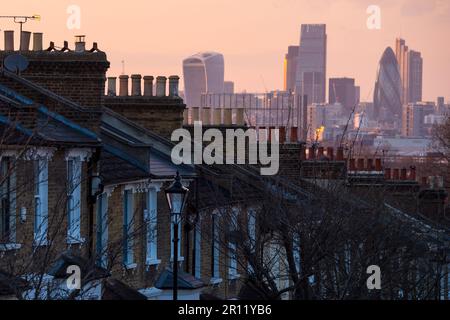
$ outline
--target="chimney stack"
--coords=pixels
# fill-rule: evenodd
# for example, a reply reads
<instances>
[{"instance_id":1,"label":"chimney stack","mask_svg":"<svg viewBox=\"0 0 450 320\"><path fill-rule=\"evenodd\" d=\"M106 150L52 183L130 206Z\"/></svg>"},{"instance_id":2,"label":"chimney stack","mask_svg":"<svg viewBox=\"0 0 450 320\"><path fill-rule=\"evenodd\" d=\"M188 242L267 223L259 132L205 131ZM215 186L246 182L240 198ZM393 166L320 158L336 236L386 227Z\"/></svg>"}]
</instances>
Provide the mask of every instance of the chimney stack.
<instances>
[{"instance_id":1,"label":"chimney stack","mask_svg":"<svg viewBox=\"0 0 450 320\"><path fill-rule=\"evenodd\" d=\"M43 49L43 33L33 33L33 51L42 51Z\"/></svg>"},{"instance_id":2,"label":"chimney stack","mask_svg":"<svg viewBox=\"0 0 450 320\"><path fill-rule=\"evenodd\" d=\"M21 34L21 40L20 47L20 51L29 51L30 45L31 36L31 32L26 31L22 31Z\"/></svg>"},{"instance_id":3,"label":"chimney stack","mask_svg":"<svg viewBox=\"0 0 450 320\"><path fill-rule=\"evenodd\" d=\"M173 97L177 97L179 93L179 77L175 75L173 75L169 77L169 96Z\"/></svg>"},{"instance_id":4,"label":"chimney stack","mask_svg":"<svg viewBox=\"0 0 450 320\"><path fill-rule=\"evenodd\" d=\"M143 77L144 83L144 96L149 97L153 96L153 83L154 77L152 76L145 76Z\"/></svg>"},{"instance_id":5,"label":"chimney stack","mask_svg":"<svg viewBox=\"0 0 450 320\"><path fill-rule=\"evenodd\" d=\"M86 44L85 39L85 35L79 35L75 36L75 52L80 53L84 53L86 49L85 50Z\"/></svg>"},{"instance_id":6,"label":"chimney stack","mask_svg":"<svg viewBox=\"0 0 450 320\"><path fill-rule=\"evenodd\" d=\"M128 95L128 86L129 76L127 75L123 75L119 76L119 83L120 81L119 88L119 96L123 97L127 97Z\"/></svg>"},{"instance_id":7,"label":"chimney stack","mask_svg":"<svg viewBox=\"0 0 450 320\"><path fill-rule=\"evenodd\" d=\"M14 31L10 30L6 30L5 32L4 30L4 35L5 51L14 51Z\"/></svg>"},{"instance_id":8,"label":"chimney stack","mask_svg":"<svg viewBox=\"0 0 450 320\"><path fill-rule=\"evenodd\" d=\"M131 95L134 96L141 96L142 92L141 91L141 82L142 76L139 74L135 74L131 75Z\"/></svg>"},{"instance_id":9,"label":"chimney stack","mask_svg":"<svg viewBox=\"0 0 450 320\"><path fill-rule=\"evenodd\" d=\"M108 90L107 95L110 96L116 96L116 86L117 78L115 77L108 77Z\"/></svg>"},{"instance_id":10,"label":"chimney stack","mask_svg":"<svg viewBox=\"0 0 450 320\"><path fill-rule=\"evenodd\" d=\"M158 76L156 79L156 96L159 97L165 97L166 95L166 84L167 78L164 76Z\"/></svg>"}]
</instances>

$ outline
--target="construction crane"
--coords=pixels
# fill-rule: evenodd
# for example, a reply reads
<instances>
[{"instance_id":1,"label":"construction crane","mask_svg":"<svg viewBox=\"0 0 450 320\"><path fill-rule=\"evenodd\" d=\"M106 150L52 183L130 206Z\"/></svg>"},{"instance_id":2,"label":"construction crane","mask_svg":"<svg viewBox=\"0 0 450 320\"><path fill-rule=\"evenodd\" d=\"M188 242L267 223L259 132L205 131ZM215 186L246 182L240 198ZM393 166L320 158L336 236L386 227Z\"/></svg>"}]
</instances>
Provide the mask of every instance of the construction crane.
<instances>
[{"instance_id":1,"label":"construction crane","mask_svg":"<svg viewBox=\"0 0 450 320\"><path fill-rule=\"evenodd\" d=\"M20 24L20 43L22 43L22 38L23 24L24 24L29 20L34 20L39 21L41 20L41 16L36 14L32 16L0 16L0 19L11 19L16 23Z\"/></svg>"}]
</instances>

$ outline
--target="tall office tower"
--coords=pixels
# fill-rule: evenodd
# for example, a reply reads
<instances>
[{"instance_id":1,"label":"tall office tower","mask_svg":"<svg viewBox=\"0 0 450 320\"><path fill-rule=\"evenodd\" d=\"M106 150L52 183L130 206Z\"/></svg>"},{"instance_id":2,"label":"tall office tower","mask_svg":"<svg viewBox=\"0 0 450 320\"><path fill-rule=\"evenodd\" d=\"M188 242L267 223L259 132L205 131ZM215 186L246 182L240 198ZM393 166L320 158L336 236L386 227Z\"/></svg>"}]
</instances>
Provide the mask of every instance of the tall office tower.
<instances>
[{"instance_id":1,"label":"tall office tower","mask_svg":"<svg viewBox=\"0 0 450 320\"><path fill-rule=\"evenodd\" d=\"M402 135L408 137L423 137L427 134L425 130L424 121L426 116L434 114L435 104L433 103L424 103L420 102L418 103L410 103L403 106L402 123Z\"/></svg>"},{"instance_id":2,"label":"tall office tower","mask_svg":"<svg viewBox=\"0 0 450 320\"><path fill-rule=\"evenodd\" d=\"M224 84L224 92L222 93L229 94L234 94L234 82L230 81L225 81Z\"/></svg>"},{"instance_id":3,"label":"tall office tower","mask_svg":"<svg viewBox=\"0 0 450 320\"><path fill-rule=\"evenodd\" d=\"M396 57L392 49L389 46L384 52L379 64L377 79L375 86L374 97L374 114L375 118L384 121L393 122L399 119L402 113L402 104L401 100L402 94L402 86L401 77L399 72L399 68Z\"/></svg>"},{"instance_id":4,"label":"tall office tower","mask_svg":"<svg viewBox=\"0 0 450 320\"><path fill-rule=\"evenodd\" d=\"M284 91L288 92L290 91L295 92L296 78L297 66L299 51L299 46L288 46L288 52L285 56L284 67Z\"/></svg>"},{"instance_id":5,"label":"tall office tower","mask_svg":"<svg viewBox=\"0 0 450 320\"><path fill-rule=\"evenodd\" d=\"M444 110L445 102L445 98L443 97L438 97L437 100L436 108L437 107L436 113L441 115Z\"/></svg>"},{"instance_id":6,"label":"tall office tower","mask_svg":"<svg viewBox=\"0 0 450 320\"><path fill-rule=\"evenodd\" d=\"M408 102L413 103L417 102L422 101L422 87L423 65L423 60L420 52L415 51L411 50L408 55L408 64L409 62L408 71L408 78L409 76L408 85L408 92L409 98Z\"/></svg>"},{"instance_id":7,"label":"tall office tower","mask_svg":"<svg viewBox=\"0 0 450 320\"><path fill-rule=\"evenodd\" d=\"M398 38L396 41L396 49L395 54L399 66L399 70L402 82L402 104L414 103L422 100L422 79L423 61L420 52L410 50L406 44L405 40Z\"/></svg>"},{"instance_id":8,"label":"tall office tower","mask_svg":"<svg viewBox=\"0 0 450 320\"><path fill-rule=\"evenodd\" d=\"M201 103L201 95L205 93L224 93L224 58L222 54L214 52L200 52L188 58L183 61L184 88L185 92L185 102L188 107L200 107Z\"/></svg>"},{"instance_id":9,"label":"tall office tower","mask_svg":"<svg viewBox=\"0 0 450 320\"><path fill-rule=\"evenodd\" d=\"M341 103L344 108L344 112L349 115L356 107L359 102L359 87L355 87L355 79L349 78L329 78L329 104Z\"/></svg>"},{"instance_id":10,"label":"tall office tower","mask_svg":"<svg viewBox=\"0 0 450 320\"><path fill-rule=\"evenodd\" d=\"M307 95L309 103L324 103L326 95L326 68L327 46L326 24L305 24L301 26L301 34L296 76L296 93L300 95Z\"/></svg>"}]
</instances>

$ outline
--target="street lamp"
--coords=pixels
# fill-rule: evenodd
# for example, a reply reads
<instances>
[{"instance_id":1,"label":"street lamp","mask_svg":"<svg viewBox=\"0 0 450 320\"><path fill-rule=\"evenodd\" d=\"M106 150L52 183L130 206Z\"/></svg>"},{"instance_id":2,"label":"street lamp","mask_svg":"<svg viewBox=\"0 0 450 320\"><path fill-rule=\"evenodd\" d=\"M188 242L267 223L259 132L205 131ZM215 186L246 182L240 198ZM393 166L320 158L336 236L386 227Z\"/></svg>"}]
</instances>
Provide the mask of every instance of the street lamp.
<instances>
[{"instance_id":1,"label":"street lamp","mask_svg":"<svg viewBox=\"0 0 450 320\"><path fill-rule=\"evenodd\" d=\"M189 189L183 186L181 182L181 177L178 171L177 172L174 180L172 183L165 191L167 202L169 206L173 225L174 225L173 234L173 252L174 256L173 269L173 301L178 299L178 235L179 224L181 220L183 209L184 209L189 191Z\"/></svg>"}]
</instances>

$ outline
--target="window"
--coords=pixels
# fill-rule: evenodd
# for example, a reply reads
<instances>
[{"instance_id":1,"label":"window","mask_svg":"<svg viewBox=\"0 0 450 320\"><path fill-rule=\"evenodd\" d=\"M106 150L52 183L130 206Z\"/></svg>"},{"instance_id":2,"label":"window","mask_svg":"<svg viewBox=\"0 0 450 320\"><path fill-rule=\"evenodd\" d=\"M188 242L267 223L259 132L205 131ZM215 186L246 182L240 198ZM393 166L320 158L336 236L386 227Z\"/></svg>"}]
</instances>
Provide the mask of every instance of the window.
<instances>
[{"instance_id":1,"label":"window","mask_svg":"<svg viewBox=\"0 0 450 320\"><path fill-rule=\"evenodd\" d=\"M96 253L97 265L106 268L107 266L107 260L108 256L107 253L108 231L108 195L105 193L98 197L97 204L97 222Z\"/></svg>"},{"instance_id":2,"label":"window","mask_svg":"<svg viewBox=\"0 0 450 320\"><path fill-rule=\"evenodd\" d=\"M77 158L70 158L67 162L67 168L68 202L68 214L67 235L67 239L68 243L81 243L81 233L80 229L81 223L81 182L82 162Z\"/></svg>"},{"instance_id":3,"label":"window","mask_svg":"<svg viewBox=\"0 0 450 320\"><path fill-rule=\"evenodd\" d=\"M5 243L15 243L15 214L16 208L15 171L11 166L11 159L8 157L2 157L0 167L0 215L0 242Z\"/></svg>"},{"instance_id":4,"label":"window","mask_svg":"<svg viewBox=\"0 0 450 320\"><path fill-rule=\"evenodd\" d=\"M35 208L34 231L34 239L35 245L39 246L47 244L48 216L48 160L44 159L39 159L34 162L35 190Z\"/></svg>"},{"instance_id":5,"label":"window","mask_svg":"<svg viewBox=\"0 0 450 320\"><path fill-rule=\"evenodd\" d=\"M123 262L125 266L130 267L134 264L133 245L133 194L131 190L125 190L123 199L124 203L124 209L123 232Z\"/></svg>"},{"instance_id":6,"label":"window","mask_svg":"<svg viewBox=\"0 0 450 320\"><path fill-rule=\"evenodd\" d=\"M159 262L157 254L157 236L158 238L157 229L158 224L157 203L157 191L152 187L147 194L147 209L145 212L145 217L147 224L147 244L146 265L153 265L161 263Z\"/></svg>"},{"instance_id":7,"label":"window","mask_svg":"<svg viewBox=\"0 0 450 320\"><path fill-rule=\"evenodd\" d=\"M201 256L202 252L201 243L201 222L199 221L196 226L195 229L194 237L195 255L194 257L195 261L195 268L194 272L196 278L200 278L201 276Z\"/></svg>"}]
</instances>

